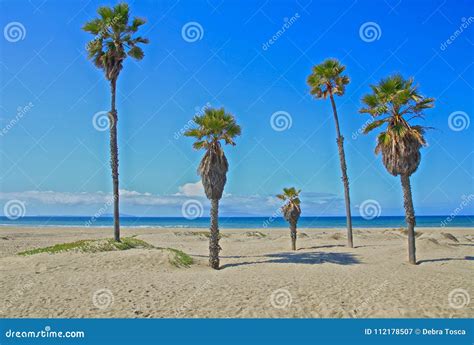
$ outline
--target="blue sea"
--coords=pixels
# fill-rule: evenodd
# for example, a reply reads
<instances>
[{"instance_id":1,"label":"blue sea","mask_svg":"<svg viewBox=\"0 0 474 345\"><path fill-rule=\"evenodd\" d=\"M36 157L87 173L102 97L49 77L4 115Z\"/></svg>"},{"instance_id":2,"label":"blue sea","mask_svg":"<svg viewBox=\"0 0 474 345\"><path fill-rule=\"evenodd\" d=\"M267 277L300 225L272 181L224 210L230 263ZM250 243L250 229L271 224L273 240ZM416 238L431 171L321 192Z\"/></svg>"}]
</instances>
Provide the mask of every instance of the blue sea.
<instances>
[{"instance_id":1,"label":"blue sea","mask_svg":"<svg viewBox=\"0 0 474 345\"><path fill-rule=\"evenodd\" d=\"M36 226L43 227L47 226L51 227L60 226L72 227L76 226L109 227L113 225L113 219L110 217L93 218L89 217L51 217L39 216L37 217L23 217L16 220L11 220L5 217L0 217L0 226ZM209 228L209 217L202 217L194 219L189 219L178 217L128 217L121 217L121 225L127 227L190 228ZM284 228L288 227L287 222L282 218L254 217L220 217L219 222L221 229L244 228ZM474 216L458 216L451 218L447 216L417 216L417 227L474 227ZM353 217L353 228L396 228L405 226L405 221L403 216L382 216L369 220L361 217ZM301 217L298 223L298 228L343 228L347 225L345 217Z\"/></svg>"}]
</instances>

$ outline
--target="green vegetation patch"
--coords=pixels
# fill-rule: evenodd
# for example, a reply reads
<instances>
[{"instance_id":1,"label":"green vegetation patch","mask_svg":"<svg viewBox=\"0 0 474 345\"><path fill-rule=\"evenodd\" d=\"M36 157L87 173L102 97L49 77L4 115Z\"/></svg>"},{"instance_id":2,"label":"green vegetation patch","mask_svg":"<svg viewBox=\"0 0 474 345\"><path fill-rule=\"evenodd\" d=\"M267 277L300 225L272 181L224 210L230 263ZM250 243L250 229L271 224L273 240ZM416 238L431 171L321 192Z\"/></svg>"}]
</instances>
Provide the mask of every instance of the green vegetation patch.
<instances>
[{"instance_id":1,"label":"green vegetation patch","mask_svg":"<svg viewBox=\"0 0 474 345\"><path fill-rule=\"evenodd\" d=\"M53 254L65 252L93 253L115 251L120 251L132 249L152 249L161 250L168 253L168 259L170 264L179 268L184 267L188 267L194 263L192 257L180 250L172 248L158 248L142 240L132 237L121 238L121 242L117 242L112 239L82 240L68 243L58 244L51 246L29 250L18 253L18 255L26 256L43 253Z\"/></svg>"},{"instance_id":2,"label":"green vegetation patch","mask_svg":"<svg viewBox=\"0 0 474 345\"><path fill-rule=\"evenodd\" d=\"M169 258L169 261L173 266L178 267L189 267L192 263L193 265L193 261L192 257L182 251L172 248L167 248L167 249L171 254Z\"/></svg>"},{"instance_id":3,"label":"green vegetation patch","mask_svg":"<svg viewBox=\"0 0 474 345\"><path fill-rule=\"evenodd\" d=\"M210 236L210 232L208 231L187 231L183 232L174 232L175 236L192 236L209 238ZM220 231L219 235L219 239L229 237L229 235L227 234L222 234Z\"/></svg>"},{"instance_id":4,"label":"green vegetation patch","mask_svg":"<svg viewBox=\"0 0 474 345\"><path fill-rule=\"evenodd\" d=\"M152 249L154 246L142 240L132 237L123 237L120 242L117 242L112 239L86 240L82 240L68 243L58 244L51 246L29 250L18 253L18 255L24 256L45 253L53 254L58 253L72 251L84 253L91 253L126 250L135 248L142 249Z\"/></svg>"}]
</instances>

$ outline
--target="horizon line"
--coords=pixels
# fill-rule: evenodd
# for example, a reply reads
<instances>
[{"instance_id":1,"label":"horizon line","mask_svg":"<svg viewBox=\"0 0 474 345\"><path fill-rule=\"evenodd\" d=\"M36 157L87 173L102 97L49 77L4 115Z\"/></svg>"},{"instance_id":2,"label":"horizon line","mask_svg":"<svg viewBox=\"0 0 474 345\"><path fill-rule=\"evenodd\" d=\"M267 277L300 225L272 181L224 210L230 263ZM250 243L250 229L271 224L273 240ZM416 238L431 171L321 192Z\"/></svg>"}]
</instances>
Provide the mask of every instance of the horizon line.
<instances>
[{"instance_id":1,"label":"horizon line","mask_svg":"<svg viewBox=\"0 0 474 345\"><path fill-rule=\"evenodd\" d=\"M16 220L27 218L36 218L40 217L47 218L74 217L89 218L93 218L98 219L103 218L107 219L108 218L113 219L113 215L96 217L93 215L36 215L32 216L24 216ZM201 218L206 219L211 217L208 216L203 216L192 219L187 218L182 216L149 216L127 215L122 216L118 216L121 218L176 218L183 219L191 221ZM221 216L218 218L271 218L275 219L284 218L281 216L275 217L266 215L254 216L234 216ZM338 216L330 215L313 215L311 216L301 216L300 219L303 218L346 218L346 215L336 215ZM415 217L451 217L451 215L441 214L439 215L418 215ZM372 219L367 219L368 220L374 220L378 218L391 217L406 217L402 214L400 215L381 215ZM474 214L467 215L457 215L453 217L474 217ZM353 216L350 218L359 218L366 219L362 216ZM7 218L9 217L2 215L0 218Z\"/></svg>"}]
</instances>

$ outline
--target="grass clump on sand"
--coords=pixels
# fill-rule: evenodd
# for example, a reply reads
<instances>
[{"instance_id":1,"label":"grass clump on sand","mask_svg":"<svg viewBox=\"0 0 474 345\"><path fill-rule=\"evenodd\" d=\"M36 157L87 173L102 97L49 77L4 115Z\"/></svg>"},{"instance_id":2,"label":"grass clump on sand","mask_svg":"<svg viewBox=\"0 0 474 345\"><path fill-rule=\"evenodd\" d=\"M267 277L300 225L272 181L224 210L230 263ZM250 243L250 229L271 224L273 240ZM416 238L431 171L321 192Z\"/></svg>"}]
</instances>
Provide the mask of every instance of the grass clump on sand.
<instances>
[{"instance_id":1,"label":"grass clump on sand","mask_svg":"<svg viewBox=\"0 0 474 345\"><path fill-rule=\"evenodd\" d=\"M459 243L459 240L453 235L449 233L442 232L441 234L447 239L448 239L454 242Z\"/></svg>"},{"instance_id":2,"label":"grass clump on sand","mask_svg":"<svg viewBox=\"0 0 474 345\"><path fill-rule=\"evenodd\" d=\"M267 235L259 231L250 231L245 233L248 237L252 237L263 238L267 237Z\"/></svg>"},{"instance_id":3,"label":"grass clump on sand","mask_svg":"<svg viewBox=\"0 0 474 345\"><path fill-rule=\"evenodd\" d=\"M208 231L185 231L183 232L175 232L174 235L177 236L192 236L209 238L210 236L210 232ZM229 237L229 236L230 235L226 234L219 233L219 239Z\"/></svg>"},{"instance_id":4,"label":"grass clump on sand","mask_svg":"<svg viewBox=\"0 0 474 345\"><path fill-rule=\"evenodd\" d=\"M142 249L150 249L155 247L142 240L132 237L123 237L120 242L117 242L112 239L86 240L81 240L73 242L58 244L51 246L29 250L18 253L18 255L24 256L45 253L53 254L58 253L72 251L84 253L91 253L126 250L135 248Z\"/></svg>"},{"instance_id":5,"label":"grass clump on sand","mask_svg":"<svg viewBox=\"0 0 474 345\"><path fill-rule=\"evenodd\" d=\"M169 258L169 263L176 267L189 267L192 263L193 265L193 261L192 257L182 251L172 248L167 248L168 251L172 254Z\"/></svg>"},{"instance_id":6,"label":"grass clump on sand","mask_svg":"<svg viewBox=\"0 0 474 345\"><path fill-rule=\"evenodd\" d=\"M405 228L399 228L398 230L402 235L407 236L408 236L408 230ZM422 235L423 233L419 231L416 231L415 233L415 237L418 237Z\"/></svg>"}]
</instances>

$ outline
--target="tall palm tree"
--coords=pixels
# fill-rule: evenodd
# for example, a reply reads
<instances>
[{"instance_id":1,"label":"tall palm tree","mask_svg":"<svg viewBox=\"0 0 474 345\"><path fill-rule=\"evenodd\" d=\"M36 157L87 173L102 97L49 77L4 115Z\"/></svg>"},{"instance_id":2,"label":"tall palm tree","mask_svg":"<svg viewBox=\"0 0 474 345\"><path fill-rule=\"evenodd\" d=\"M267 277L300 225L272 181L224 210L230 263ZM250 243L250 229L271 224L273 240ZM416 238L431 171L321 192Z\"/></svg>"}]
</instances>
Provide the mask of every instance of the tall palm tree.
<instances>
[{"instance_id":1,"label":"tall palm tree","mask_svg":"<svg viewBox=\"0 0 474 345\"><path fill-rule=\"evenodd\" d=\"M234 138L241 134L241 128L236 122L233 115L225 112L224 108L217 109L211 108L207 108L203 115L194 117L197 128L191 129L185 132L185 136L197 138L193 145L194 149L204 149L205 153L198 168L198 173L201 177L206 196L211 201L210 220L209 257L209 264L214 269L219 269L219 252L221 249L219 245L219 235L218 218L219 200L221 199L227 178L228 162L222 147L221 142L235 146Z\"/></svg>"},{"instance_id":2,"label":"tall palm tree","mask_svg":"<svg viewBox=\"0 0 474 345\"><path fill-rule=\"evenodd\" d=\"M98 68L103 70L106 79L110 82L111 96L111 108L109 113L110 135L110 149L111 157L110 161L112 173L114 205L114 237L115 241L120 241L119 204L119 184L118 161L117 126L118 120L116 106L116 86L119 75L123 67L123 63L127 55L137 60L141 60L144 56L144 53L138 44L148 44L149 40L140 36L135 36L138 30L146 21L140 18L135 18L129 24L129 6L125 3L120 3L113 7L100 7L97 11L99 17L87 22L82 29L94 35L94 39L88 43L87 47L88 57L94 64Z\"/></svg>"},{"instance_id":3,"label":"tall palm tree","mask_svg":"<svg viewBox=\"0 0 474 345\"><path fill-rule=\"evenodd\" d=\"M344 149L344 138L341 134L338 116L334 95L341 96L345 93L345 87L350 81L349 77L341 74L345 71L345 66L341 64L337 59L327 59L320 64L313 67L312 72L306 81L310 87L310 93L317 99L325 99L329 96L331 102L335 124L339 156L342 175L342 179L344 187L346 214L348 245L352 249L353 245L352 224L350 204L349 181L347 174L347 168Z\"/></svg>"},{"instance_id":4,"label":"tall palm tree","mask_svg":"<svg viewBox=\"0 0 474 345\"><path fill-rule=\"evenodd\" d=\"M291 238L292 250L296 250L297 228L297 223L301 213L299 194L302 190L297 190L293 187L288 188L283 188L283 193L276 196L281 200L284 201L284 205L282 206L282 210L285 220L289 222L290 226L290 234Z\"/></svg>"},{"instance_id":5,"label":"tall palm tree","mask_svg":"<svg viewBox=\"0 0 474 345\"><path fill-rule=\"evenodd\" d=\"M417 170L421 159L420 148L427 144L424 135L426 127L410 124L410 120L423 117L423 110L434 107L434 99L422 96L418 90L418 86L414 84L413 78L405 79L400 75L393 75L380 81L378 85L371 85L372 93L366 95L361 99L366 107L360 109L360 113L366 113L372 116L373 120L365 129L365 133L384 126L384 130L377 135L376 154L382 153L382 161L388 172L394 176L400 175L404 198L404 205L408 230L408 248L409 260L410 264L416 264L415 241L415 227L416 223L410 181L410 176Z\"/></svg>"}]
</instances>

